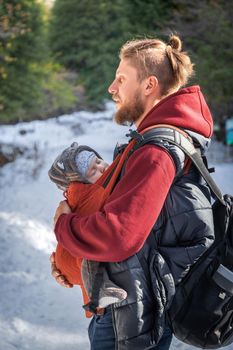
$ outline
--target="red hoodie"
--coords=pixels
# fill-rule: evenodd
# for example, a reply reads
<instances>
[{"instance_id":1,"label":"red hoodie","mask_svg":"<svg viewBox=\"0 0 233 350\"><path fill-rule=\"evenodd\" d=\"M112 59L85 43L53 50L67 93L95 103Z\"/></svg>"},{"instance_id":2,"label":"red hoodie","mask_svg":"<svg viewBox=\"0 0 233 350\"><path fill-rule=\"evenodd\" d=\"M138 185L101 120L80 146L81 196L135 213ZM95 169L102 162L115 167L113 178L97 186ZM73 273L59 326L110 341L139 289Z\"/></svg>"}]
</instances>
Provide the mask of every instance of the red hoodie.
<instances>
[{"instance_id":1,"label":"red hoodie","mask_svg":"<svg viewBox=\"0 0 233 350\"><path fill-rule=\"evenodd\" d=\"M127 162L125 173L112 192L102 210L84 217L80 217L76 214L62 214L57 221L55 232L57 239L73 256L82 257L90 260L112 262L121 261L131 256L141 249L159 215L175 175L175 165L171 156L162 148L151 145L145 145L133 153ZM198 85L180 90L164 99L149 112L138 128L139 132L152 125L161 124L168 124L190 130L208 138L212 135L213 127L212 117Z\"/></svg>"}]
</instances>

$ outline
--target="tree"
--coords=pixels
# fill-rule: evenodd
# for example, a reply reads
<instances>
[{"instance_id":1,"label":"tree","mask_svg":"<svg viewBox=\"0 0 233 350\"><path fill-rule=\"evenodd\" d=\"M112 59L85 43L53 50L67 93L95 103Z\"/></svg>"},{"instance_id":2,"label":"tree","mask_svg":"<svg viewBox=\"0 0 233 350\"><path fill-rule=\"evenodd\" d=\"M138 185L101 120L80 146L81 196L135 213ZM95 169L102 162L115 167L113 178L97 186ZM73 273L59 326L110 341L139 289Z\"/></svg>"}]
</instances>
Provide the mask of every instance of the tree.
<instances>
[{"instance_id":1,"label":"tree","mask_svg":"<svg viewBox=\"0 0 233 350\"><path fill-rule=\"evenodd\" d=\"M130 36L143 38L144 37L155 37L157 34L161 39L166 33L166 29L167 23L170 18L171 12L172 7L173 9L173 4L172 0L162 1L164 0L127 0L125 3L126 14L128 21L130 24Z\"/></svg>"},{"instance_id":2,"label":"tree","mask_svg":"<svg viewBox=\"0 0 233 350\"><path fill-rule=\"evenodd\" d=\"M102 101L104 97L108 96L107 91L107 87L110 83L113 77L113 73L117 65L118 59L118 52L121 45L126 39L128 24L123 12L124 4L124 0L117 0L113 2L106 0L91 0L87 1L83 0L57 0L52 11L51 24L51 45L55 58L68 69L78 71L79 81L85 88L89 103L94 104Z\"/></svg>"},{"instance_id":3,"label":"tree","mask_svg":"<svg viewBox=\"0 0 233 350\"><path fill-rule=\"evenodd\" d=\"M23 118L26 112L35 110L41 97L40 86L42 75L40 64L44 58L43 23L43 13L42 6L34 0L21 0L20 2L16 0L0 0L0 89L1 93L0 98L0 121L7 121L8 115L16 114L18 119Z\"/></svg>"},{"instance_id":4,"label":"tree","mask_svg":"<svg viewBox=\"0 0 233 350\"><path fill-rule=\"evenodd\" d=\"M233 26L232 22L233 14L233 2L221 0L206 0L195 2L188 0L177 0L173 2L176 4L173 14L173 21L169 23L181 34L185 44L185 48L189 50L194 62L196 63L196 76L194 82L200 84L203 89L214 114L215 119L221 121L224 114L229 115L233 115L233 104L232 100L233 82L233 43L231 39Z\"/></svg>"}]
</instances>

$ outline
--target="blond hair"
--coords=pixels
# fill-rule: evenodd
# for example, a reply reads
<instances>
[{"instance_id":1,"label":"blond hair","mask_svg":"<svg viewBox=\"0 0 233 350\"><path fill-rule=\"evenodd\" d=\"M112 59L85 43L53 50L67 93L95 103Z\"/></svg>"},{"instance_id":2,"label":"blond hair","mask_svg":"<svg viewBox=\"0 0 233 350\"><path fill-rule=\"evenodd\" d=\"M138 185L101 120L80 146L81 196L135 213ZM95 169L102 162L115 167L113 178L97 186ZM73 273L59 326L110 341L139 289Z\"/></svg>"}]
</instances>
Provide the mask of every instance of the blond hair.
<instances>
[{"instance_id":1,"label":"blond hair","mask_svg":"<svg viewBox=\"0 0 233 350\"><path fill-rule=\"evenodd\" d=\"M182 43L180 39L177 35L170 35L168 44L158 39L146 39L127 41L122 47L120 51L120 58L128 59L133 66L137 69L139 82L152 75L156 76L159 83L161 96L165 96L167 95L176 89L185 85L193 73L193 65L187 53L182 51Z\"/></svg>"}]
</instances>

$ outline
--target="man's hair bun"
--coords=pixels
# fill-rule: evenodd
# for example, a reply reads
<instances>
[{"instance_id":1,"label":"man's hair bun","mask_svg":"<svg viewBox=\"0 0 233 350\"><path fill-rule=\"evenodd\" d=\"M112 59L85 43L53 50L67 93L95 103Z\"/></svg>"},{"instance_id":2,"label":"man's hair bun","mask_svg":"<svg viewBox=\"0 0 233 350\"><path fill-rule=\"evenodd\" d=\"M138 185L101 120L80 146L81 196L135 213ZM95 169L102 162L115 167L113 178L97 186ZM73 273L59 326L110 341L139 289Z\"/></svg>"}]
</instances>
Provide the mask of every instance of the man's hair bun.
<instances>
[{"instance_id":1,"label":"man's hair bun","mask_svg":"<svg viewBox=\"0 0 233 350\"><path fill-rule=\"evenodd\" d=\"M180 52L182 48L182 43L180 39L177 35L171 35L169 39L169 41L168 45L169 45L174 49Z\"/></svg>"}]
</instances>

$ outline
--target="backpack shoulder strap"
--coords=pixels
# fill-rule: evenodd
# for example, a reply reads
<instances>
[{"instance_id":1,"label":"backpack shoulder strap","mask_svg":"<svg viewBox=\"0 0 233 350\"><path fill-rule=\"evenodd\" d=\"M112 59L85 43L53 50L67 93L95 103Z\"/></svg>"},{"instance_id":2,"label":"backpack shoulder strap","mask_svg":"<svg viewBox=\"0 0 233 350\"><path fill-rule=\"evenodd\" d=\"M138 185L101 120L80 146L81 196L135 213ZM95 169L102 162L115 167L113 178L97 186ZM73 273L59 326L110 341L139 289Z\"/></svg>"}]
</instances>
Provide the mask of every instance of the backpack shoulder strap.
<instances>
[{"instance_id":1,"label":"backpack shoulder strap","mask_svg":"<svg viewBox=\"0 0 233 350\"><path fill-rule=\"evenodd\" d=\"M136 144L129 154L131 154L137 149L143 145L155 142L157 146L159 145L163 146L164 141L166 141L177 146L190 158L209 186L212 194L214 197L218 198L221 203L225 205L225 202L222 193L209 173L209 172L205 165L201 156L195 148L193 144L190 136L182 130L172 126L168 125L160 126L156 126L147 131L140 133L140 134L135 130L130 132L129 136L137 140Z\"/></svg>"}]
</instances>

